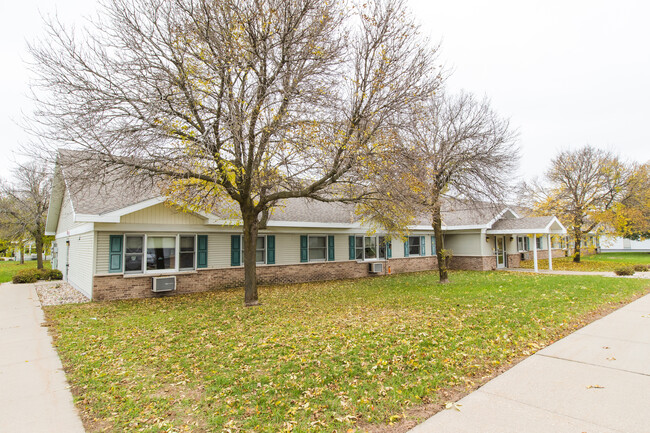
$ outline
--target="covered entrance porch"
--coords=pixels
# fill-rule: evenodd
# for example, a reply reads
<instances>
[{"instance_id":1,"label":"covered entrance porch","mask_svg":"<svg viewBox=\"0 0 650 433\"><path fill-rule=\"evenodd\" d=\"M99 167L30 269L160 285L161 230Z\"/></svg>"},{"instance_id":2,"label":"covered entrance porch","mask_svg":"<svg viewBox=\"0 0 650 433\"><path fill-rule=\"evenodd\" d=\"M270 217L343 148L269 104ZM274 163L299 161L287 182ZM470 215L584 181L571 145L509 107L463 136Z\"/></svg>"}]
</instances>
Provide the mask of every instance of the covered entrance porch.
<instances>
[{"instance_id":1,"label":"covered entrance porch","mask_svg":"<svg viewBox=\"0 0 650 433\"><path fill-rule=\"evenodd\" d=\"M539 272L538 256L543 255L548 258L548 268L552 271L553 246L552 235L566 235L566 229L556 217L550 216L543 217L505 218L498 221L491 228L486 230L486 235L494 238L494 246L493 250L496 256L496 269L503 269L514 266L510 262L509 258L513 258L517 254L524 256L531 252L535 272Z\"/></svg>"}]
</instances>

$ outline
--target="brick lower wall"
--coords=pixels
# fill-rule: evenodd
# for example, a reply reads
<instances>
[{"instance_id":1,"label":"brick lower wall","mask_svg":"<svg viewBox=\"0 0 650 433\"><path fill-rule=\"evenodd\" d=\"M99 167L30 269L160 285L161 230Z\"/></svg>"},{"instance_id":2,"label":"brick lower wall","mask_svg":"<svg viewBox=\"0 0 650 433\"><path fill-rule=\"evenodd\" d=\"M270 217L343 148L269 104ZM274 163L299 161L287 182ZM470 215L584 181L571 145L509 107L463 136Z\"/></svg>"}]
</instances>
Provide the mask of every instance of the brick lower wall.
<instances>
[{"instance_id":1,"label":"brick lower wall","mask_svg":"<svg viewBox=\"0 0 650 433\"><path fill-rule=\"evenodd\" d=\"M184 294L244 286L244 271L243 267L233 268L207 269L189 273L171 274L176 276L176 288L175 292L159 293L152 292L152 276L129 276L125 277L120 274L95 276L93 280L93 300L97 301L168 296L175 294ZM371 275L368 262L342 261L340 262L308 263L293 265L283 265L261 266L257 268L258 284L280 284L367 277ZM404 273L437 269L437 258L431 256L399 259L390 259L385 262L384 273Z\"/></svg>"},{"instance_id":2,"label":"brick lower wall","mask_svg":"<svg viewBox=\"0 0 650 433\"><path fill-rule=\"evenodd\" d=\"M453 270L496 270L496 256L453 256L450 263L449 268Z\"/></svg>"},{"instance_id":3,"label":"brick lower wall","mask_svg":"<svg viewBox=\"0 0 650 433\"><path fill-rule=\"evenodd\" d=\"M552 257L554 258L565 257L566 253L564 249L552 249ZM544 249L545 250L538 250L537 253L538 260L548 259L548 250ZM527 251L527 252L520 253L524 255L524 260L533 260L533 251Z\"/></svg>"},{"instance_id":4,"label":"brick lower wall","mask_svg":"<svg viewBox=\"0 0 650 433\"><path fill-rule=\"evenodd\" d=\"M510 268L516 268L520 267L521 258L521 254L520 253L517 253L513 254L508 254L507 257L507 266Z\"/></svg>"}]
</instances>

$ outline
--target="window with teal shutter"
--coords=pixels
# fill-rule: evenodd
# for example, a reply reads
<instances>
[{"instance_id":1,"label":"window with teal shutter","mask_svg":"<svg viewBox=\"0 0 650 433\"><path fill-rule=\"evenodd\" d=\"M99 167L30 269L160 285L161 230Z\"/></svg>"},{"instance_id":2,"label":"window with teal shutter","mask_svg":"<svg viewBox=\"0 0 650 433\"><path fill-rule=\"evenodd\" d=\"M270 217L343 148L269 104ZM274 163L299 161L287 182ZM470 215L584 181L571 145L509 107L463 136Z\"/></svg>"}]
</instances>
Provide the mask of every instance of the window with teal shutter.
<instances>
[{"instance_id":1,"label":"window with teal shutter","mask_svg":"<svg viewBox=\"0 0 650 433\"><path fill-rule=\"evenodd\" d=\"M349 235L349 260L355 260L355 236L351 235L350 237Z\"/></svg>"},{"instance_id":2,"label":"window with teal shutter","mask_svg":"<svg viewBox=\"0 0 650 433\"><path fill-rule=\"evenodd\" d=\"M407 237L407 239L404 243L404 257L409 257L409 251L410 247L409 243L409 239Z\"/></svg>"},{"instance_id":3,"label":"window with teal shutter","mask_svg":"<svg viewBox=\"0 0 650 433\"><path fill-rule=\"evenodd\" d=\"M334 261L335 259L334 239L334 235L329 235L331 236L328 236L327 244L328 252L328 256L327 260L330 261Z\"/></svg>"},{"instance_id":4,"label":"window with teal shutter","mask_svg":"<svg viewBox=\"0 0 650 433\"><path fill-rule=\"evenodd\" d=\"M267 249L266 254L267 252L267 259L266 263L269 264L275 264L275 236L273 235L267 235L266 238L267 246L266 244Z\"/></svg>"},{"instance_id":5,"label":"window with teal shutter","mask_svg":"<svg viewBox=\"0 0 650 433\"><path fill-rule=\"evenodd\" d=\"M231 266L241 266L241 235L231 235Z\"/></svg>"},{"instance_id":6,"label":"window with teal shutter","mask_svg":"<svg viewBox=\"0 0 650 433\"><path fill-rule=\"evenodd\" d=\"M434 234L432 237L431 235L431 253L432 255L436 255L436 239Z\"/></svg>"},{"instance_id":7,"label":"window with teal shutter","mask_svg":"<svg viewBox=\"0 0 650 433\"><path fill-rule=\"evenodd\" d=\"M387 257L388 259L392 258L392 241L388 241L386 245L387 255Z\"/></svg>"},{"instance_id":8,"label":"window with teal shutter","mask_svg":"<svg viewBox=\"0 0 650 433\"><path fill-rule=\"evenodd\" d=\"M420 255L425 257L426 253L425 236L420 236Z\"/></svg>"},{"instance_id":9,"label":"window with teal shutter","mask_svg":"<svg viewBox=\"0 0 650 433\"><path fill-rule=\"evenodd\" d=\"M110 235L109 245L109 272L114 273L122 272L123 242L123 235Z\"/></svg>"},{"instance_id":10,"label":"window with teal shutter","mask_svg":"<svg viewBox=\"0 0 650 433\"><path fill-rule=\"evenodd\" d=\"M308 236L306 235L301 235L300 238L300 261L303 262L308 262L309 258L308 253Z\"/></svg>"},{"instance_id":11,"label":"window with teal shutter","mask_svg":"<svg viewBox=\"0 0 650 433\"><path fill-rule=\"evenodd\" d=\"M207 262L208 240L208 235L197 235L197 268L207 268Z\"/></svg>"}]
</instances>

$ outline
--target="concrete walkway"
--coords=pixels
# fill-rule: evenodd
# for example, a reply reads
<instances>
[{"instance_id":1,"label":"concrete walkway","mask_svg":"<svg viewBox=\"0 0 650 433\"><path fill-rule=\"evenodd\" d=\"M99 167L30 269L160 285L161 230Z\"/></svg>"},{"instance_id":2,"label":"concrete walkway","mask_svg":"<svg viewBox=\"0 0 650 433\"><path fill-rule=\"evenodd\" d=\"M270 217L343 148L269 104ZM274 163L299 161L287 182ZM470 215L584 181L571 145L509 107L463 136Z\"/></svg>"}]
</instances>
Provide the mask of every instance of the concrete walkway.
<instances>
[{"instance_id":1,"label":"concrete walkway","mask_svg":"<svg viewBox=\"0 0 650 433\"><path fill-rule=\"evenodd\" d=\"M458 402L460 410L452 409L443 410L412 430L411 433L550 433L574 432L579 433L643 433L650 432L650 294L598 320L528 358Z\"/></svg>"},{"instance_id":2,"label":"concrete walkway","mask_svg":"<svg viewBox=\"0 0 650 433\"><path fill-rule=\"evenodd\" d=\"M633 278L650 279L650 272L636 272L631 276L618 276L612 271L581 271L559 270L540 269L537 273L541 274L564 275L587 275L611 277L622 278ZM531 273L535 273L533 269L519 268L507 268L505 269L500 269L500 271Z\"/></svg>"},{"instance_id":3,"label":"concrete walkway","mask_svg":"<svg viewBox=\"0 0 650 433\"><path fill-rule=\"evenodd\" d=\"M41 326L44 318L36 292L33 285L15 285L3 282L0 286L0 432L21 433L70 433L85 432L76 409L59 359L46 328Z\"/></svg>"}]
</instances>

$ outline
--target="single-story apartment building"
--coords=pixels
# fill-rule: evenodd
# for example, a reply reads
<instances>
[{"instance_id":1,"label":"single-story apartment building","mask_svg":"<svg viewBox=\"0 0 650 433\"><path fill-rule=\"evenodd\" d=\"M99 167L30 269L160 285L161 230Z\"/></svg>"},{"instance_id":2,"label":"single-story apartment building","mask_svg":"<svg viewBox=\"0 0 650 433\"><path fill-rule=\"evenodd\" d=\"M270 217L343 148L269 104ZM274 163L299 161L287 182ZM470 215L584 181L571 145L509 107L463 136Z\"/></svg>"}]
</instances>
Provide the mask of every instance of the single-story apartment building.
<instances>
[{"instance_id":1,"label":"single-story apartment building","mask_svg":"<svg viewBox=\"0 0 650 433\"><path fill-rule=\"evenodd\" d=\"M54 236L52 267L62 271L65 281L95 301L160 296L164 293L153 290L173 289L173 293L189 293L244 285L241 225L213 214L184 212L168 204L154 186L94 183L86 180L82 186L75 185L76 180L57 164L46 225L46 233ZM261 230L257 242L257 276L261 284L302 282L348 278L437 269L434 233L430 222L424 221L409 228L407 239L389 239L387 234L380 231L373 234L360 221L351 204L327 203L298 198L282 201L271 215L265 230ZM522 259L557 257L566 255L562 242L565 229L555 216L521 217L510 208L484 204L470 206L449 202L443 209L443 229L445 248L454 254L449 266L454 269L492 270L518 266ZM165 289L155 285L162 276L165 281Z\"/></svg>"},{"instance_id":2,"label":"single-story apartment building","mask_svg":"<svg viewBox=\"0 0 650 433\"><path fill-rule=\"evenodd\" d=\"M650 239L642 240L632 240L621 237L606 237L600 246L602 252L650 252Z\"/></svg>"}]
</instances>

